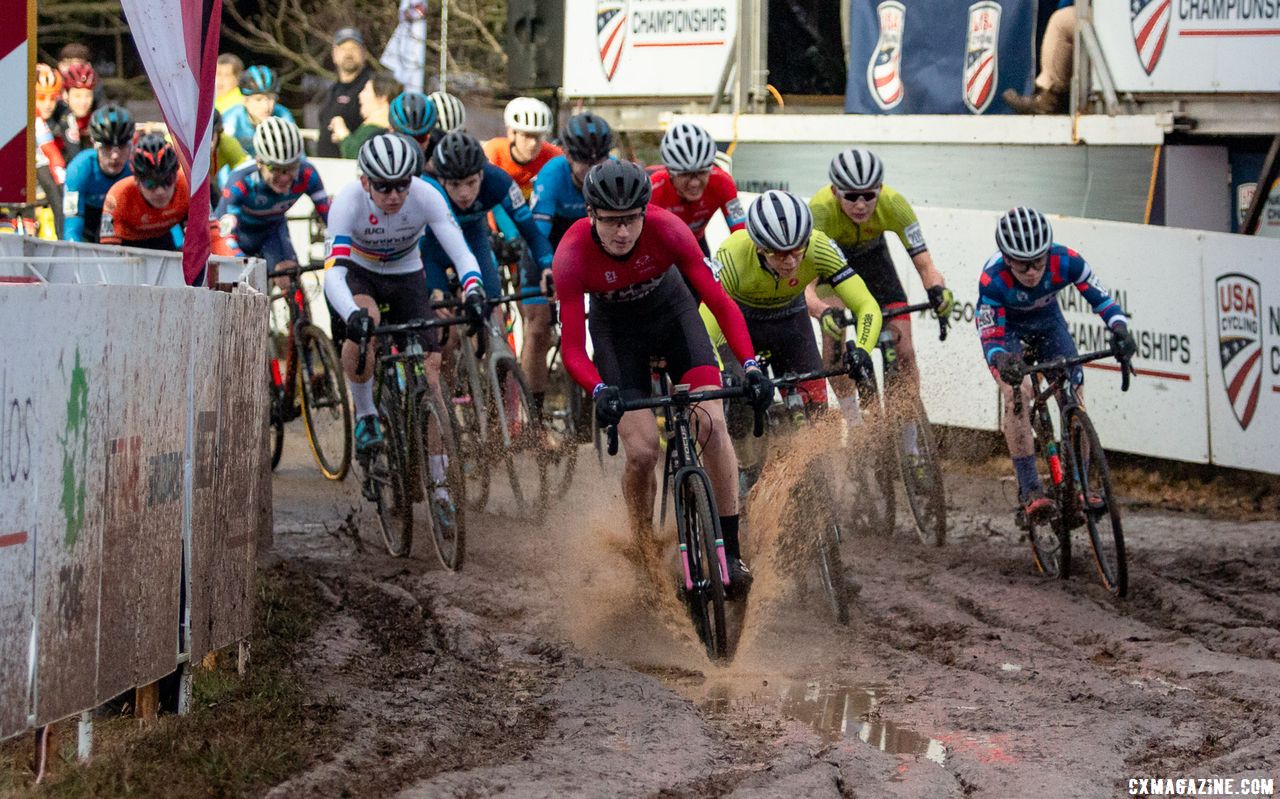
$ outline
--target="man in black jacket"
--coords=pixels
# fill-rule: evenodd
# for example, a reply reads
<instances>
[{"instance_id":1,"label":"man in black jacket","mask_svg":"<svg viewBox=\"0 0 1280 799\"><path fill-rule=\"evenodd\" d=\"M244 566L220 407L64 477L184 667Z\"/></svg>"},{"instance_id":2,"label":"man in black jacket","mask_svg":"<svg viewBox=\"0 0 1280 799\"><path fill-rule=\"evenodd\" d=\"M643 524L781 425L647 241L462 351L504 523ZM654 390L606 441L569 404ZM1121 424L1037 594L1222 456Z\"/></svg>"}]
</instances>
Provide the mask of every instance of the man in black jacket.
<instances>
[{"instance_id":1,"label":"man in black jacket","mask_svg":"<svg viewBox=\"0 0 1280 799\"><path fill-rule=\"evenodd\" d=\"M362 119L359 106L358 95L375 71L368 63L368 56L362 35L355 28L342 28L335 33L331 56L337 71L338 80L326 89L316 100L319 107L319 138L315 154L321 157L340 157L339 144L350 132L360 126Z\"/></svg>"}]
</instances>

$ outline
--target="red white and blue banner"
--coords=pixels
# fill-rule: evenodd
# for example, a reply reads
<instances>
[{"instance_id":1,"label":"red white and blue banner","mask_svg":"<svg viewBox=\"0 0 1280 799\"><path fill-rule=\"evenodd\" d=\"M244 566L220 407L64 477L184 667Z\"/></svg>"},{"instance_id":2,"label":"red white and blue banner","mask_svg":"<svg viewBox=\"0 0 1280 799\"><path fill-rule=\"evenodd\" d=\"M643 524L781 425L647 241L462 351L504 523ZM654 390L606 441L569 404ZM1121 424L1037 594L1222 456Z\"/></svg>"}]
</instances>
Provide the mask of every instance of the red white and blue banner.
<instances>
[{"instance_id":1,"label":"red white and blue banner","mask_svg":"<svg viewBox=\"0 0 1280 799\"><path fill-rule=\"evenodd\" d=\"M390 69L406 90L423 91L425 69L427 57L427 4L421 0L400 0L398 22L379 60L386 67Z\"/></svg>"},{"instance_id":2,"label":"red white and blue banner","mask_svg":"<svg viewBox=\"0 0 1280 799\"><path fill-rule=\"evenodd\" d=\"M184 275L188 284L194 284L202 276L209 254L209 175L215 71L218 52L222 5L222 0L122 0L122 6L168 128L189 179L191 195L184 247Z\"/></svg>"},{"instance_id":3,"label":"red white and blue banner","mask_svg":"<svg viewBox=\"0 0 1280 799\"><path fill-rule=\"evenodd\" d=\"M1222 3L1197 0L1130 0L1126 2L1093 2L1092 10L1098 39L1116 87L1120 92L1163 93L1280 92L1280 71L1271 67L1280 63L1280 2L1269 0L1230 0Z\"/></svg>"},{"instance_id":4,"label":"red white and blue banner","mask_svg":"<svg viewBox=\"0 0 1280 799\"><path fill-rule=\"evenodd\" d=\"M999 96L1008 87L1027 95L1033 89L1036 2L1029 0L850 0L850 57L845 112L869 114L975 114L1011 112Z\"/></svg>"},{"instance_id":5,"label":"red white and blue banner","mask_svg":"<svg viewBox=\"0 0 1280 799\"><path fill-rule=\"evenodd\" d=\"M0 204L24 204L34 200L34 149L28 133L32 126L33 106L32 90L34 70L34 53L36 8L34 0L10 0L4 4L5 16L4 24L0 26L0 85L5 86L7 102L0 104Z\"/></svg>"}]
</instances>

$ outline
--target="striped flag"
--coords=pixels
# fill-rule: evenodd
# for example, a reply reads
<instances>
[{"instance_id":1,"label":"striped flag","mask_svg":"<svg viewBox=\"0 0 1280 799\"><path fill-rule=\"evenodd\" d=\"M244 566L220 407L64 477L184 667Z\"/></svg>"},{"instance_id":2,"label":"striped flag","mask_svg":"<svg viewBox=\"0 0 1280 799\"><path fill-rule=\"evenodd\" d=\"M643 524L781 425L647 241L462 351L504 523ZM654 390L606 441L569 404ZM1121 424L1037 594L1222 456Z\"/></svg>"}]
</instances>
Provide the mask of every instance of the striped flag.
<instances>
[{"instance_id":1,"label":"striped flag","mask_svg":"<svg viewBox=\"0 0 1280 799\"><path fill-rule=\"evenodd\" d=\"M34 151L28 133L32 128L33 101L31 96L34 70L34 49L27 44L35 41L35 0L19 0L6 4L6 20L0 27L0 85L5 85L10 101L0 105L0 203L23 204L34 200Z\"/></svg>"},{"instance_id":2,"label":"striped flag","mask_svg":"<svg viewBox=\"0 0 1280 799\"><path fill-rule=\"evenodd\" d=\"M209 174L215 73L219 42L222 0L122 0L122 6L164 117L188 176L191 195L183 254L183 268L187 284L193 285L202 277L209 255Z\"/></svg>"},{"instance_id":3,"label":"striped flag","mask_svg":"<svg viewBox=\"0 0 1280 799\"><path fill-rule=\"evenodd\" d=\"M424 73L427 57L427 4L418 0L401 0L399 8L399 21L390 38L379 61L386 67L390 69L406 90L423 91Z\"/></svg>"}]
</instances>

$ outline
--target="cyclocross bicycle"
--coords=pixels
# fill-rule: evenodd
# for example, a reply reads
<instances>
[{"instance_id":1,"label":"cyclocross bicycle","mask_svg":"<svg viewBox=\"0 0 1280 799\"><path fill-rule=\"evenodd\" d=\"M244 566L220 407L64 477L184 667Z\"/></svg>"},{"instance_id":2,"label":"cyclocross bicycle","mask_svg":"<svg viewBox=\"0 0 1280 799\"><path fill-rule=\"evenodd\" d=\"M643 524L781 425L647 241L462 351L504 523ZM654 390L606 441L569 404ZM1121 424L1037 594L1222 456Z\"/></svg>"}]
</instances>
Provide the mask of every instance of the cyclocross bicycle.
<instances>
[{"instance_id":1,"label":"cyclocross bicycle","mask_svg":"<svg viewBox=\"0 0 1280 799\"><path fill-rule=\"evenodd\" d=\"M384 442L358 457L364 472L362 494L376 505L380 531L389 553L396 558L410 554L414 528L413 504L426 500L430 509L429 516L435 550L441 564L448 570L459 570L464 562L466 525L464 506L466 494L463 466L449 416L427 379L424 352L416 333L470 322L463 316L375 326L371 334L376 337L375 399L383 429ZM441 473L432 474L430 455L444 455L448 459ZM365 342L357 341L359 352L357 372L363 372L366 358ZM436 498L439 488L446 488L452 502Z\"/></svg>"},{"instance_id":2,"label":"cyclocross bicycle","mask_svg":"<svg viewBox=\"0 0 1280 799\"><path fill-rule=\"evenodd\" d=\"M288 311L289 321L284 336L276 341L275 354L270 363L270 422L273 428L272 469L277 468L282 452L285 423L302 415L311 449L324 476L331 480L343 480L350 466L352 445L352 415L345 381L337 353L329 337L312 322L308 299L301 281L301 274L323 269L323 265L288 267L271 271L267 277L289 281L280 296Z\"/></svg>"},{"instance_id":3,"label":"cyclocross bicycle","mask_svg":"<svg viewBox=\"0 0 1280 799\"><path fill-rule=\"evenodd\" d=\"M692 393L687 383L673 386L670 394L622 402L625 412L657 408L666 440L666 456L663 476L660 525L665 521L667 496L672 497L683 577L684 599L690 612L696 632L710 659L717 660L728 656L728 644L725 613L725 589L729 582L729 571L714 498L709 479L700 462L699 450L690 419L697 403L744 397L744 388L739 386ZM612 425L607 431L609 455L615 455L618 448L617 427ZM755 413L754 436L762 435L764 420L762 414Z\"/></svg>"},{"instance_id":4,"label":"cyclocross bicycle","mask_svg":"<svg viewBox=\"0 0 1280 799\"><path fill-rule=\"evenodd\" d=\"M1016 524L1027 533L1038 570L1051 577L1068 578L1071 564L1071 530L1087 526L1099 577L1110 594L1123 597L1127 594L1128 578L1120 510L1114 494L1108 464L1096 430L1080 402L1070 377L1073 367L1115 356L1120 364L1122 391L1128 390L1132 369L1128 358L1121 358L1114 348L1022 366L1022 375L1030 376L1033 399L1030 411L1035 448L1043 463L1042 478L1056 504L1054 511L1038 521L1019 510ZM1062 431L1057 431L1048 405L1051 398L1057 403ZM1022 391L1014 388L1014 412L1021 415L1023 407Z\"/></svg>"},{"instance_id":5,"label":"cyclocross bicycle","mask_svg":"<svg viewBox=\"0 0 1280 799\"><path fill-rule=\"evenodd\" d=\"M849 460L850 479L873 490L870 500L858 503L856 523L864 528L889 533L893 532L896 514L895 474L900 475L919 538L923 543L942 546L946 535L946 516L945 493L939 450L923 403L918 396L908 400L899 386L901 378L896 336L886 324L882 329L877 345L882 355L885 388L882 393L873 378L858 386L862 409L885 414L870 481L866 474L866 465ZM884 311L884 319L933 309L932 304L927 302ZM939 341L946 341L949 319L939 315ZM843 320L846 325L854 324L847 312Z\"/></svg>"}]
</instances>

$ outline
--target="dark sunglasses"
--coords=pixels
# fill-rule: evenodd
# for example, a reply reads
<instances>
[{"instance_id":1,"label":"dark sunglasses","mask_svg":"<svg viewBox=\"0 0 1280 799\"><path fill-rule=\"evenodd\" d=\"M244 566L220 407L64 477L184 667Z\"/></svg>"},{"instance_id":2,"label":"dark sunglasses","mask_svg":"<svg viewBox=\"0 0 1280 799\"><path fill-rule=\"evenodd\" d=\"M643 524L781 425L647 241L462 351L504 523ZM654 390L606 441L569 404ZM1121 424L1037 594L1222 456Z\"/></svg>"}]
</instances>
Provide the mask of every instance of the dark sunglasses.
<instances>
[{"instance_id":1,"label":"dark sunglasses","mask_svg":"<svg viewBox=\"0 0 1280 799\"><path fill-rule=\"evenodd\" d=\"M855 202L859 200L863 200L867 202L872 202L878 197L879 189L874 190L862 191L846 191L841 193L842 198L850 202Z\"/></svg>"},{"instance_id":2,"label":"dark sunglasses","mask_svg":"<svg viewBox=\"0 0 1280 799\"><path fill-rule=\"evenodd\" d=\"M377 181L370 181L370 185L373 190L379 193L385 194L393 192L403 193L408 191L412 182L412 178L408 178L402 180L388 183Z\"/></svg>"},{"instance_id":3,"label":"dark sunglasses","mask_svg":"<svg viewBox=\"0 0 1280 799\"><path fill-rule=\"evenodd\" d=\"M175 176L164 179L148 178L139 178L138 181L143 188L150 189L154 189L171 186L177 181Z\"/></svg>"},{"instance_id":4,"label":"dark sunglasses","mask_svg":"<svg viewBox=\"0 0 1280 799\"><path fill-rule=\"evenodd\" d=\"M614 217L603 217L593 214L592 217L597 224L603 225L609 227L620 227L629 226L638 222L644 219L646 213L640 212Z\"/></svg>"},{"instance_id":5,"label":"dark sunglasses","mask_svg":"<svg viewBox=\"0 0 1280 799\"><path fill-rule=\"evenodd\" d=\"M789 250L774 250L768 249L764 250L765 254L769 256L783 258L800 257L804 255L807 250L808 242L803 245Z\"/></svg>"}]
</instances>

